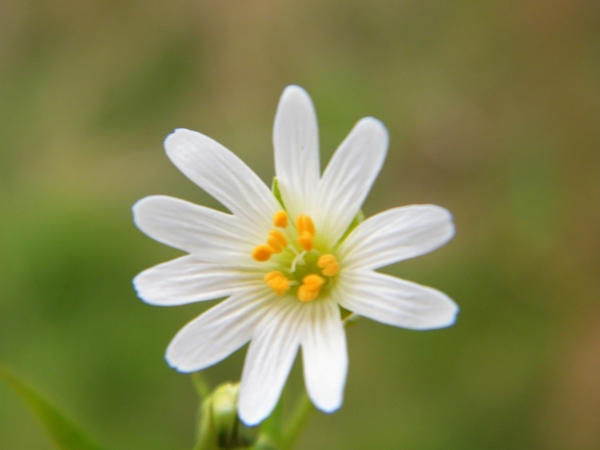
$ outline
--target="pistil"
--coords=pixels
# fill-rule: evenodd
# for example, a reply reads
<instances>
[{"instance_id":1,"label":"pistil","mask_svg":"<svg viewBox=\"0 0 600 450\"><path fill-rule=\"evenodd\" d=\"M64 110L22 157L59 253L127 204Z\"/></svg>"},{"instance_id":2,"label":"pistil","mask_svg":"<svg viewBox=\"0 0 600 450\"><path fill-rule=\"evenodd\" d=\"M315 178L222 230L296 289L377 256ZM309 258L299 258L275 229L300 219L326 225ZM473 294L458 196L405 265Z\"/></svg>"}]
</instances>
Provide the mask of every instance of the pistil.
<instances>
[{"instance_id":1,"label":"pistil","mask_svg":"<svg viewBox=\"0 0 600 450\"><path fill-rule=\"evenodd\" d=\"M314 247L314 241L316 234L316 228L311 218L307 215L298 215L295 221L296 245L288 241L289 233L284 230L288 227L289 218L287 213L282 210L274 214L272 221L275 228L270 230L265 243L256 246L252 252L252 256L256 261L263 262L269 261L273 255L284 254L275 260L282 270L274 270L265 274L264 281L277 295L282 296L293 288L297 299L302 302L309 302L317 299L324 288L330 283L330 279L339 273L340 267L336 258L332 253L322 254ZM290 253L285 253L288 249Z\"/></svg>"}]
</instances>

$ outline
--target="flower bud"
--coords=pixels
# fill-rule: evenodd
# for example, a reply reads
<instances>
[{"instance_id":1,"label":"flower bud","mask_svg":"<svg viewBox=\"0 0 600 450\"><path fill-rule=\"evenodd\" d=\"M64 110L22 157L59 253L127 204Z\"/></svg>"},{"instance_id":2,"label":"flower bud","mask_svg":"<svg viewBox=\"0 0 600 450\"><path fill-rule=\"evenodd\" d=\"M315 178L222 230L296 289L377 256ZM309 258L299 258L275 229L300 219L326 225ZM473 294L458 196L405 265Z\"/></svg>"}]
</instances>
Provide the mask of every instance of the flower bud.
<instances>
[{"instance_id":1,"label":"flower bud","mask_svg":"<svg viewBox=\"0 0 600 450\"><path fill-rule=\"evenodd\" d=\"M256 439L252 432L242 424L238 417L237 404L239 389L239 383L231 383L227 382L217 387L210 398L210 412L212 420L212 425L219 449L231 449L244 448L251 444Z\"/></svg>"}]
</instances>

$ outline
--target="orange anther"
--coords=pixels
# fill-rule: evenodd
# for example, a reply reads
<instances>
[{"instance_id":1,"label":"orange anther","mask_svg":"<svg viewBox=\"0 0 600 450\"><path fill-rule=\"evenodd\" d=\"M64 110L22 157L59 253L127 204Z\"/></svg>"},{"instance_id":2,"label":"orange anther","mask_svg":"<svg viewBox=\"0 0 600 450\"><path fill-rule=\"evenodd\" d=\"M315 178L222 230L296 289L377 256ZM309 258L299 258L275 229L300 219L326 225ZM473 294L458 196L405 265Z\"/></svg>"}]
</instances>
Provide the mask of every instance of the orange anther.
<instances>
[{"instance_id":1,"label":"orange anther","mask_svg":"<svg viewBox=\"0 0 600 450\"><path fill-rule=\"evenodd\" d=\"M259 245L254 248L252 252L252 256L256 261L263 262L269 260L269 259L273 253L273 249L268 245Z\"/></svg>"},{"instance_id":2,"label":"orange anther","mask_svg":"<svg viewBox=\"0 0 600 450\"><path fill-rule=\"evenodd\" d=\"M265 282L268 282L276 278L284 276L283 275L283 273L279 271L272 271L265 274L263 278Z\"/></svg>"},{"instance_id":3,"label":"orange anther","mask_svg":"<svg viewBox=\"0 0 600 450\"><path fill-rule=\"evenodd\" d=\"M340 269L339 265L336 261L335 263L328 264L324 269L323 267L322 274L329 277L330 277L334 276L338 274Z\"/></svg>"},{"instance_id":4,"label":"orange anther","mask_svg":"<svg viewBox=\"0 0 600 450\"><path fill-rule=\"evenodd\" d=\"M303 285L308 287L312 289L320 289L326 281L323 278L318 275L314 274L306 275L303 279Z\"/></svg>"},{"instance_id":5,"label":"orange anther","mask_svg":"<svg viewBox=\"0 0 600 450\"><path fill-rule=\"evenodd\" d=\"M317 262L318 267L323 268L332 263L333 263L337 262L335 256L331 254L324 254L319 257L319 258Z\"/></svg>"},{"instance_id":6,"label":"orange anther","mask_svg":"<svg viewBox=\"0 0 600 450\"><path fill-rule=\"evenodd\" d=\"M299 286L297 294L297 298L302 302L308 302L314 300L318 295L318 290L311 290L309 289L305 286Z\"/></svg>"},{"instance_id":7,"label":"orange anther","mask_svg":"<svg viewBox=\"0 0 600 450\"><path fill-rule=\"evenodd\" d=\"M287 240L284 234L280 230L274 229L269 232L267 240L267 244L271 247L274 253L281 253L286 246L288 245Z\"/></svg>"},{"instance_id":8,"label":"orange anther","mask_svg":"<svg viewBox=\"0 0 600 450\"><path fill-rule=\"evenodd\" d=\"M298 242L303 249L307 251L311 251L313 248L313 235L307 232L304 232L298 236Z\"/></svg>"},{"instance_id":9,"label":"orange anther","mask_svg":"<svg viewBox=\"0 0 600 450\"><path fill-rule=\"evenodd\" d=\"M312 220L309 216L305 215L299 215L296 220L297 230L300 235L307 233L314 237L316 232L314 224Z\"/></svg>"},{"instance_id":10,"label":"orange anther","mask_svg":"<svg viewBox=\"0 0 600 450\"><path fill-rule=\"evenodd\" d=\"M330 254L325 254L320 256L317 262L318 267L322 268L322 274L330 277L336 275L339 271L339 265L334 255Z\"/></svg>"},{"instance_id":11,"label":"orange anther","mask_svg":"<svg viewBox=\"0 0 600 450\"><path fill-rule=\"evenodd\" d=\"M282 210L276 212L273 217L273 224L275 227L286 228L288 224L288 216L286 212Z\"/></svg>"},{"instance_id":12,"label":"orange anther","mask_svg":"<svg viewBox=\"0 0 600 450\"><path fill-rule=\"evenodd\" d=\"M271 289L281 296L290 288L290 283L288 279L279 271L274 271L267 273L264 277L264 281L268 284Z\"/></svg>"},{"instance_id":13,"label":"orange anther","mask_svg":"<svg viewBox=\"0 0 600 450\"><path fill-rule=\"evenodd\" d=\"M323 278L318 275L314 274L310 274L303 278L303 284L298 288L297 297L300 301L305 302L311 301L315 299L318 295L322 286L326 282Z\"/></svg>"}]
</instances>

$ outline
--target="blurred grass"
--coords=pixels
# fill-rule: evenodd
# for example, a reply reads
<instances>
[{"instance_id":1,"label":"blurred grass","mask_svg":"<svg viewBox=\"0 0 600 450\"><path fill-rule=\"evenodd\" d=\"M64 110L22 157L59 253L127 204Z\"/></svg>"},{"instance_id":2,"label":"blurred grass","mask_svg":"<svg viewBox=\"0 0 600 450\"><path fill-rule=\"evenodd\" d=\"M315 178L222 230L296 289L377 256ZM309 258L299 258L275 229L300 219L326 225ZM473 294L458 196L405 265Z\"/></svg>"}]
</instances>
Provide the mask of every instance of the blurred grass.
<instances>
[{"instance_id":1,"label":"blurred grass","mask_svg":"<svg viewBox=\"0 0 600 450\"><path fill-rule=\"evenodd\" d=\"M349 331L350 369L345 405L336 415L315 415L299 444L302 449L595 449L600 447L600 308L598 303L600 256L600 113L600 6L594 0L460 1L371 0L285 1L78 2L70 0L0 2L0 264L0 359L17 369L100 438L108 448L184 449L192 444L196 402L190 379L167 368L162 356L170 337L206 305L166 309L146 306L134 296L130 280L138 271L178 255L142 235L131 223L130 207L137 199L150 194L168 194L215 207L221 207L177 172L162 153L162 139L178 126L203 132L234 150L269 183L273 173L270 130L279 94L288 83L302 84L312 95L319 115L323 164L358 119L369 114L383 120L391 132L388 160L364 208L368 214L401 204L433 203L448 207L455 215L458 235L449 245L432 254L390 268L385 271L446 291L463 309L455 328L425 333L395 329L363 320ZM0 449L49 449L51 445L28 412L8 390L0 387ZM240 375L243 351L207 372L214 384ZM301 377L296 369L292 382L297 387Z\"/></svg>"}]
</instances>

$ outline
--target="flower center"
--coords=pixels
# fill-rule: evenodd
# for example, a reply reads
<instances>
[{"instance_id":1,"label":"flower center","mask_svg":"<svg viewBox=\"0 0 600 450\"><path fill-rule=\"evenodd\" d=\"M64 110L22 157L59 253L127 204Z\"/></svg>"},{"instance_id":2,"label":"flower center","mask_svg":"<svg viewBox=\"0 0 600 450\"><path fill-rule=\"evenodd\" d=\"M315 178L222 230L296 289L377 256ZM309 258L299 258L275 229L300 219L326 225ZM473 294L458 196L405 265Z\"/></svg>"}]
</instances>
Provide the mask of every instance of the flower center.
<instances>
[{"instance_id":1,"label":"flower center","mask_svg":"<svg viewBox=\"0 0 600 450\"><path fill-rule=\"evenodd\" d=\"M283 210L275 213L273 217L273 224L275 228L269 231L265 244L260 244L253 249L252 256L257 262L265 262L269 261L277 265L276 270L269 271L264 277L265 283L280 296L291 290L300 302L308 302L317 299L319 294L330 289L334 278L340 270L339 264L335 256L315 244L316 230L312 219L307 215L297 215L294 226L289 226L288 214Z\"/></svg>"}]
</instances>

